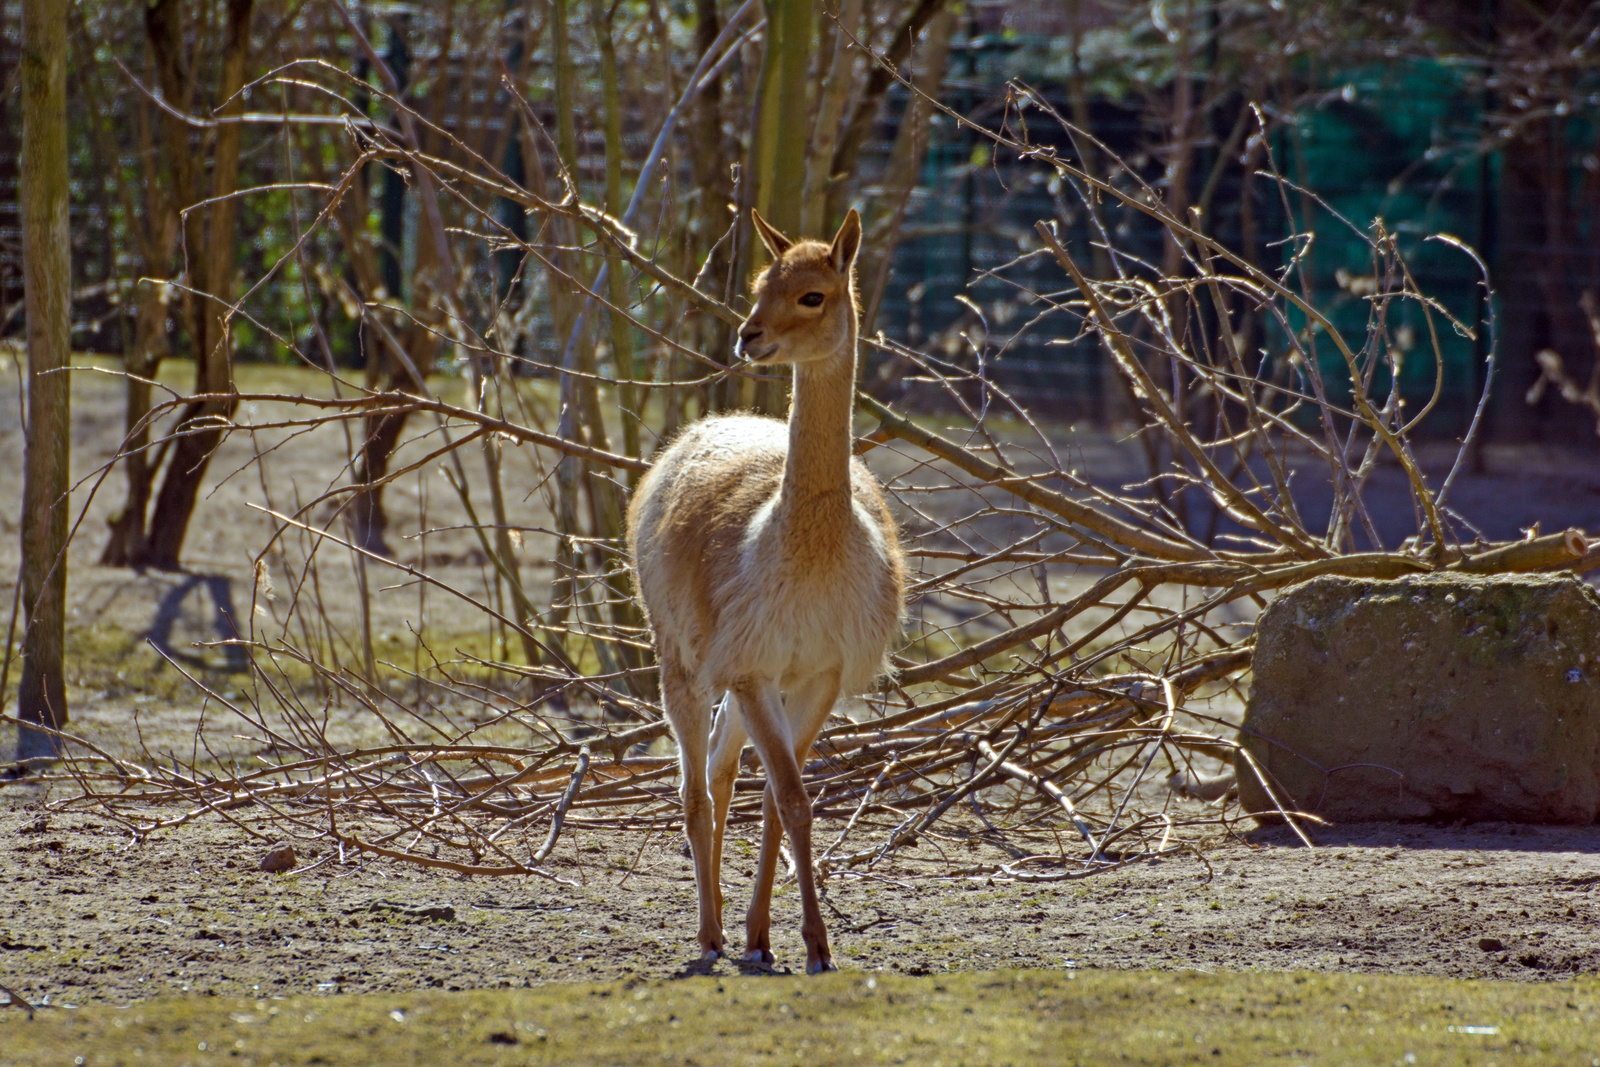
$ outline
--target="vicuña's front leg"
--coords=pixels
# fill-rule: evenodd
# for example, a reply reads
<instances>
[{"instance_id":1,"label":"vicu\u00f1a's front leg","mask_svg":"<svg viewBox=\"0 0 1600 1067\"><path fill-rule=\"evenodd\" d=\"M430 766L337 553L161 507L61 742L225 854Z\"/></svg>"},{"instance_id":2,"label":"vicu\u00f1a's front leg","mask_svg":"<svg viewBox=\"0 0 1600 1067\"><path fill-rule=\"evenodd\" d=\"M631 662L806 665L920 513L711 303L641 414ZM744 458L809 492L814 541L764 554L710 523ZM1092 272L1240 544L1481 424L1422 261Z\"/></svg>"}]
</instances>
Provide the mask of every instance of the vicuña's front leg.
<instances>
[{"instance_id":1,"label":"vicu\u00f1a's front leg","mask_svg":"<svg viewBox=\"0 0 1600 1067\"><path fill-rule=\"evenodd\" d=\"M783 828L777 812L776 801L769 776L768 787L764 795L762 845L751 903L747 916L746 960L769 964L773 962L770 940L770 905ZM804 767L813 744L837 698L839 687L838 672L824 672L804 682L781 698L796 763L800 768ZM796 864L802 856L796 852Z\"/></svg>"},{"instance_id":2,"label":"vicu\u00f1a's front leg","mask_svg":"<svg viewBox=\"0 0 1600 1067\"><path fill-rule=\"evenodd\" d=\"M802 935L807 951L807 973L812 974L834 969L816 891L811 848L811 803L804 787L797 751L807 752L815 735L795 738L775 681L762 680L745 683L734 690L744 716L746 728L767 771L768 787L764 806L763 843L757 883L749 917L747 958L762 952L770 961L770 892L776 868L779 834L772 815L789 838L794 857L802 907Z\"/></svg>"}]
</instances>

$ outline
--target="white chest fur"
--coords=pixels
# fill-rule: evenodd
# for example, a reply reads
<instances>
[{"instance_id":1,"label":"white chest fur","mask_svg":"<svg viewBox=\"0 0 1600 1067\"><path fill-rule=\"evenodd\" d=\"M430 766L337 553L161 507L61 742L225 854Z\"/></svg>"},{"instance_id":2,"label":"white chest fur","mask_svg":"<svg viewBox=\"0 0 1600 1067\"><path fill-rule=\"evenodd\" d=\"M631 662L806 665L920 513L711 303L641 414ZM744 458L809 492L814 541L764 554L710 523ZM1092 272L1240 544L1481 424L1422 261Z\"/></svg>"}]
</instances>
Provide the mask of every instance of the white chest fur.
<instances>
[{"instance_id":1,"label":"white chest fur","mask_svg":"<svg viewBox=\"0 0 1600 1067\"><path fill-rule=\"evenodd\" d=\"M764 505L752 520L737 565L723 590L717 649L707 667L714 687L733 683L733 674L757 671L786 684L825 671L838 670L846 692L866 688L882 668L883 650L897 623L898 608L881 581L889 560L886 538L873 517L861 503L853 500L847 529L824 551L794 542L794 534L778 519L775 502Z\"/></svg>"}]
</instances>

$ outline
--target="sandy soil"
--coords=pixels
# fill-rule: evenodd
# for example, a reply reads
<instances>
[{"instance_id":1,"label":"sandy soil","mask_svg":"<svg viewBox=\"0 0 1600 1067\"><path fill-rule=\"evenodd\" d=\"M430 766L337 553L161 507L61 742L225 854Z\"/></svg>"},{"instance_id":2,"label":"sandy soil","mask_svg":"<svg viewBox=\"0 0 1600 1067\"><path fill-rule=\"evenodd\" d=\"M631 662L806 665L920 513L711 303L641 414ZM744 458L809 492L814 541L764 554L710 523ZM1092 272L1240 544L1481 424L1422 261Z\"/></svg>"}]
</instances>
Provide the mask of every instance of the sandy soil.
<instances>
[{"instance_id":1,"label":"sandy soil","mask_svg":"<svg viewBox=\"0 0 1600 1067\"><path fill-rule=\"evenodd\" d=\"M694 889L678 835L626 836L569 829L553 861L553 871L574 884L486 879L340 862L331 853L301 855L301 871L271 876L255 869L269 845L225 824L200 824L135 845L96 816L40 816L31 803L9 790L10 807L0 815L0 980L31 999L117 1002L179 990L222 994L355 992L425 987L492 988L577 978L667 977L693 973ZM923 973L1000 967L1321 970L1549 980L1599 971L1600 830L1486 825L1446 829L1388 824L1327 830L1311 851L1277 828L1214 844L1199 856L1138 865L1076 881L1030 886L978 878L929 878L916 850L862 878L834 878L826 895L836 959L845 968ZM782 969L803 960L793 885L779 888L773 944ZM730 842L729 910L731 944L742 940L742 908L748 894L747 839ZM992 844L955 826L921 849L980 860L998 857ZM724 961L715 972L733 976L739 968Z\"/></svg>"}]
</instances>

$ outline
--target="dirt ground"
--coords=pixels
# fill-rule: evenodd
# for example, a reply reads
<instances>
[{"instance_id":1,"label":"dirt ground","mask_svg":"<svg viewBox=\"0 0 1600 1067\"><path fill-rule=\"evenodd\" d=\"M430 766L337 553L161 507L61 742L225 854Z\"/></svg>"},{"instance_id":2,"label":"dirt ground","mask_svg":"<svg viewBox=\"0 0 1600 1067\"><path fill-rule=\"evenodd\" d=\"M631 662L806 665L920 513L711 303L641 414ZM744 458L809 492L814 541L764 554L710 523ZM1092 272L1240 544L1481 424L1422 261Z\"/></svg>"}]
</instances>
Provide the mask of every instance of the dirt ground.
<instances>
[{"instance_id":1,"label":"dirt ground","mask_svg":"<svg viewBox=\"0 0 1600 1067\"><path fill-rule=\"evenodd\" d=\"M0 981L32 1000L121 1002L176 991L236 995L513 987L569 979L664 978L694 973L694 888L681 837L566 832L551 864L555 874L575 884L474 878L302 854L300 873L264 874L255 869L267 846L224 824L201 823L136 844L93 815L39 817L35 802L10 789L0 825ZM862 878L833 878L826 893L835 957L844 968L921 974L1006 967L1380 972L1551 981L1600 971L1600 830L1487 824L1449 829L1388 824L1324 830L1314 851L1277 828L1213 844L1194 857L1137 865L1079 881L1024 885L982 878L932 878L919 858L996 858L992 845L958 827ZM803 962L793 884L779 888L774 917L774 947L782 970ZM727 912L731 945L742 942L742 906L748 898L748 838L731 840ZM732 977L739 968L723 961L715 972Z\"/></svg>"}]
</instances>

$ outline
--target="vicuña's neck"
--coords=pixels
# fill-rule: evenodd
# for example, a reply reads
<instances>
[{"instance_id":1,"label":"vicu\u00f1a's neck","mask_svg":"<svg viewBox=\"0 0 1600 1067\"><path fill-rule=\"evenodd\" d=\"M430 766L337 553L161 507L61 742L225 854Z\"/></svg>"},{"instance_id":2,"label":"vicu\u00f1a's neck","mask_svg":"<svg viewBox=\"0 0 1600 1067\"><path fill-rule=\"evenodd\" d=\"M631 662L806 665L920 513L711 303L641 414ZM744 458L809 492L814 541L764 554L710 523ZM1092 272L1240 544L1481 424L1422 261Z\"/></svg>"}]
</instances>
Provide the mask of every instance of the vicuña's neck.
<instances>
[{"instance_id":1,"label":"vicu\u00f1a's neck","mask_svg":"<svg viewBox=\"0 0 1600 1067\"><path fill-rule=\"evenodd\" d=\"M856 364L856 335L852 329L846 346L834 358L795 366L789 425L789 447L781 496L792 505L803 505L827 494L839 494L842 500L849 501L849 465L852 452L852 420Z\"/></svg>"}]
</instances>

